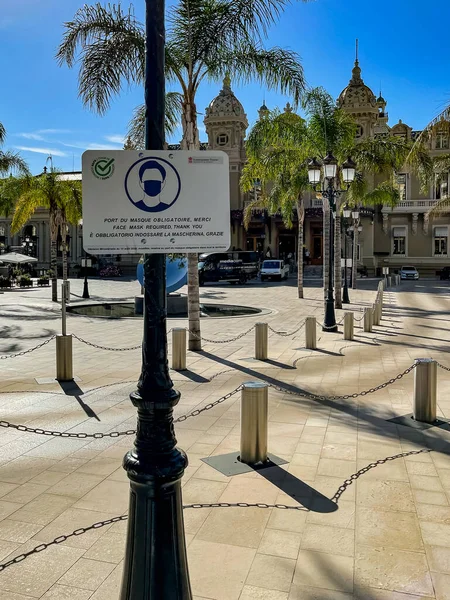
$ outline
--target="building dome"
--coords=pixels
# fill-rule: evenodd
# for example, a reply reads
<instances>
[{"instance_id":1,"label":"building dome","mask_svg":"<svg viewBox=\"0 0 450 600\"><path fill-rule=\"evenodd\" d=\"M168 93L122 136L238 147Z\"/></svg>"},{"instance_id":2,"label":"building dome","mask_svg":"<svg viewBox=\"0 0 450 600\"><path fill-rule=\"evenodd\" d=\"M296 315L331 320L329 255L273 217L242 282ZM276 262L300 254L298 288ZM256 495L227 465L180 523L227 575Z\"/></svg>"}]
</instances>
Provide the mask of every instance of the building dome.
<instances>
[{"instance_id":1,"label":"building dome","mask_svg":"<svg viewBox=\"0 0 450 600\"><path fill-rule=\"evenodd\" d=\"M338 99L338 104L340 108L353 109L372 109L376 110L377 101L375 95L369 87L365 85L363 80L361 77L361 69L359 66L359 61L356 59L352 73L352 77L348 85L341 93Z\"/></svg>"},{"instance_id":2,"label":"building dome","mask_svg":"<svg viewBox=\"0 0 450 600\"><path fill-rule=\"evenodd\" d=\"M240 117L245 116L244 108L231 89L231 81L229 75L226 75L223 81L223 87L216 98L214 98L206 110L207 114L206 117L225 117L236 116Z\"/></svg>"}]
</instances>

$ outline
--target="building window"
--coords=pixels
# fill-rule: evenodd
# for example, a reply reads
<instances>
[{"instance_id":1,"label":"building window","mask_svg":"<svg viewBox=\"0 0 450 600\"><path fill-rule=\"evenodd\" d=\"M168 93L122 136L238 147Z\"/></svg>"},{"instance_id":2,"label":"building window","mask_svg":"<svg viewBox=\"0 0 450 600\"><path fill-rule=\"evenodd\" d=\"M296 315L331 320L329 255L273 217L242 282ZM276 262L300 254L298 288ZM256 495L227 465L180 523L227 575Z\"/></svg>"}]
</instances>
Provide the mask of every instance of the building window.
<instances>
[{"instance_id":1,"label":"building window","mask_svg":"<svg viewBox=\"0 0 450 600\"><path fill-rule=\"evenodd\" d=\"M434 256L446 256L448 252L448 228L445 226L438 226L434 228Z\"/></svg>"},{"instance_id":2,"label":"building window","mask_svg":"<svg viewBox=\"0 0 450 600\"><path fill-rule=\"evenodd\" d=\"M400 200L402 202L406 201L407 195L407 177L406 173L398 173L396 176L396 182L399 190Z\"/></svg>"},{"instance_id":3,"label":"building window","mask_svg":"<svg viewBox=\"0 0 450 600\"><path fill-rule=\"evenodd\" d=\"M355 137L357 139L361 138L363 136L364 130L362 126L361 125L357 125Z\"/></svg>"},{"instance_id":4,"label":"building window","mask_svg":"<svg viewBox=\"0 0 450 600\"><path fill-rule=\"evenodd\" d=\"M448 149L449 147L449 137L447 132L443 131L438 131L436 135L435 146L436 149Z\"/></svg>"},{"instance_id":5,"label":"building window","mask_svg":"<svg viewBox=\"0 0 450 600\"><path fill-rule=\"evenodd\" d=\"M221 146L225 146L228 144L229 140L229 136L226 134L219 134L216 139L217 145Z\"/></svg>"},{"instance_id":6,"label":"building window","mask_svg":"<svg viewBox=\"0 0 450 600\"><path fill-rule=\"evenodd\" d=\"M393 227L393 255L397 255L404 256L406 255L406 227Z\"/></svg>"},{"instance_id":7,"label":"building window","mask_svg":"<svg viewBox=\"0 0 450 600\"><path fill-rule=\"evenodd\" d=\"M436 174L435 179L435 198L438 200L444 200L448 198L448 188L449 172L444 173Z\"/></svg>"}]
</instances>

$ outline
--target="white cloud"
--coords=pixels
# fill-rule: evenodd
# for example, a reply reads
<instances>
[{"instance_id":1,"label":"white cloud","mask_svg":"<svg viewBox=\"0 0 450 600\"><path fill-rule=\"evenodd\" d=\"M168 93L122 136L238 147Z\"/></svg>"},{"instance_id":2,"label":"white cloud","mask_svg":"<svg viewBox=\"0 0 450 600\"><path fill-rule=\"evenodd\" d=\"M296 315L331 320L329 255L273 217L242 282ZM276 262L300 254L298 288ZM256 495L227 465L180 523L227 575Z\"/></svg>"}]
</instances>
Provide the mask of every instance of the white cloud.
<instances>
[{"instance_id":1,"label":"white cloud","mask_svg":"<svg viewBox=\"0 0 450 600\"><path fill-rule=\"evenodd\" d=\"M34 133L19 133L18 136L21 137L32 140L39 141L45 141L45 138L38 134Z\"/></svg>"},{"instance_id":2,"label":"white cloud","mask_svg":"<svg viewBox=\"0 0 450 600\"><path fill-rule=\"evenodd\" d=\"M67 134L72 132L71 130L65 129L41 129L36 132L39 134Z\"/></svg>"},{"instance_id":3,"label":"white cloud","mask_svg":"<svg viewBox=\"0 0 450 600\"><path fill-rule=\"evenodd\" d=\"M114 150L118 150L122 149L123 145L118 145L110 144L103 142L94 143L90 142L82 143L84 142L78 142L70 143L58 142L62 145L66 147L75 148L83 150Z\"/></svg>"},{"instance_id":4,"label":"white cloud","mask_svg":"<svg viewBox=\"0 0 450 600\"><path fill-rule=\"evenodd\" d=\"M112 143L119 144L123 145L125 143L125 139L123 135L117 134L118 135L113 135L105 136L105 139L110 142Z\"/></svg>"},{"instance_id":5,"label":"white cloud","mask_svg":"<svg viewBox=\"0 0 450 600\"><path fill-rule=\"evenodd\" d=\"M20 150L25 151L42 154L49 156L51 155L54 156L62 157L66 157L67 155L66 153L56 149L46 148L33 147L19 146L15 146Z\"/></svg>"}]
</instances>

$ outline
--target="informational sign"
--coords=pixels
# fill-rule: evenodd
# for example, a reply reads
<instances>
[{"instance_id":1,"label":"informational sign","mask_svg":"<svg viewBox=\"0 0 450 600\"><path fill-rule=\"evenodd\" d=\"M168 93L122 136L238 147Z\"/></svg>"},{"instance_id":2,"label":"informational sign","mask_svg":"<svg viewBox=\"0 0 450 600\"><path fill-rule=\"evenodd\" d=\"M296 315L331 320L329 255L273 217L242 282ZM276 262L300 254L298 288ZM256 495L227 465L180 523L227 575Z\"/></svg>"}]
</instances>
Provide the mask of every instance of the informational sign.
<instances>
[{"instance_id":1,"label":"informational sign","mask_svg":"<svg viewBox=\"0 0 450 600\"><path fill-rule=\"evenodd\" d=\"M228 250L230 243L230 201L228 156L222 151L91 151L84 152L82 159L83 227L83 246L87 253L94 254L191 253Z\"/></svg>"}]
</instances>

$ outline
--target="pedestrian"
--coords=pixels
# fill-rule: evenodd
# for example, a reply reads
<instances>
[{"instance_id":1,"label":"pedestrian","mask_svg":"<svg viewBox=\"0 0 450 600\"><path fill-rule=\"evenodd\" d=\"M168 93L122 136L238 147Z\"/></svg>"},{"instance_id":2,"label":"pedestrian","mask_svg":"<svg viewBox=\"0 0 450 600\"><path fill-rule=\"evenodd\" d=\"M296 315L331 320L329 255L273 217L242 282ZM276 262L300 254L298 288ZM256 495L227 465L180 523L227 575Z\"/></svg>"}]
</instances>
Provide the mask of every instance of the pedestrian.
<instances>
[{"instance_id":1,"label":"pedestrian","mask_svg":"<svg viewBox=\"0 0 450 600\"><path fill-rule=\"evenodd\" d=\"M271 258L272 256L271 250L270 247L267 247L266 256L266 258Z\"/></svg>"},{"instance_id":2,"label":"pedestrian","mask_svg":"<svg viewBox=\"0 0 450 600\"><path fill-rule=\"evenodd\" d=\"M305 250L306 264L309 265L311 261L310 255L310 253L309 249L307 249Z\"/></svg>"}]
</instances>

